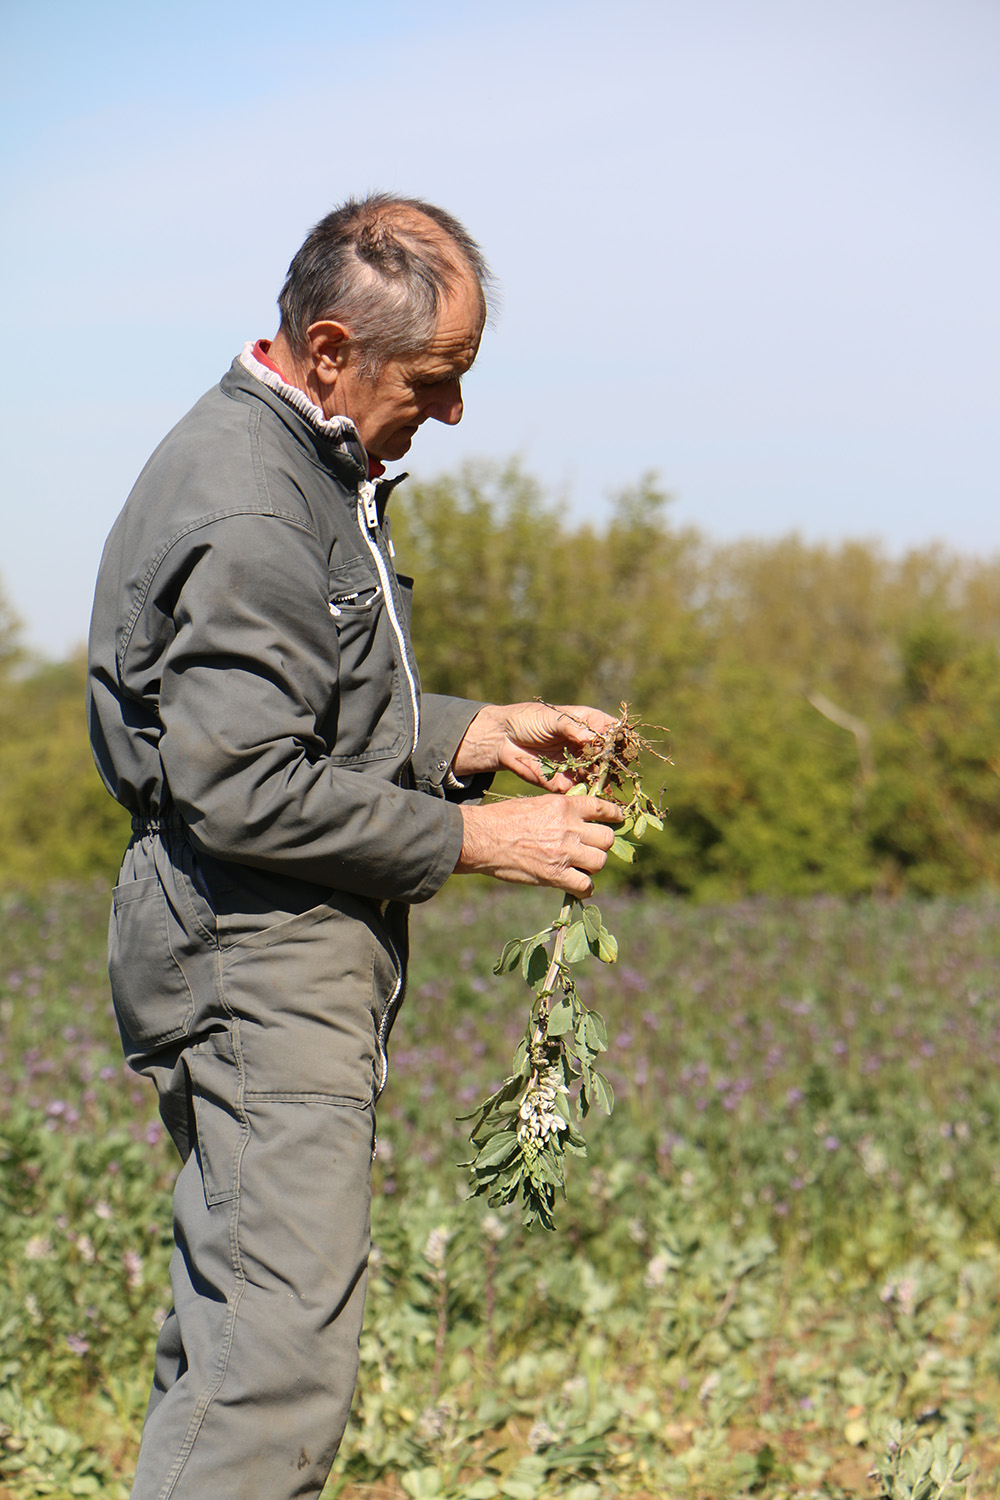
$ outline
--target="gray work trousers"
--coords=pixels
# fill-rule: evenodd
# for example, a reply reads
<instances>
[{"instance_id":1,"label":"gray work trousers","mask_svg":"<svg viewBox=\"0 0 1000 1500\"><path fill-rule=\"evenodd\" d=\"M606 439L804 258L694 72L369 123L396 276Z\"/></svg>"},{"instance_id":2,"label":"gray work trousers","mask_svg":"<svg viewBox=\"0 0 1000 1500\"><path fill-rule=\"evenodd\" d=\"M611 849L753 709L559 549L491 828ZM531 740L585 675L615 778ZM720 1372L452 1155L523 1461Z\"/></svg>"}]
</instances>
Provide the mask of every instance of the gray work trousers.
<instances>
[{"instance_id":1,"label":"gray work trousers","mask_svg":"<svg viewBox=\"0 0 1000 1500\"><path fill-rule=\"evenodd\" d=\"M152 1393L142 1439L132 1500L274 1500L319 1496L344 1431L356 1379L370 1231L370 1182L375 1096L385 1071L384 1046L401 995L405 948L405 911L195 856L177 824L139 830L125 856L111 916L109 952L112 991L126 1056L158 1088L161 1115L183 1158L174 1197L173 1305L159 1336Z\"/></svg>"}]
</instances>

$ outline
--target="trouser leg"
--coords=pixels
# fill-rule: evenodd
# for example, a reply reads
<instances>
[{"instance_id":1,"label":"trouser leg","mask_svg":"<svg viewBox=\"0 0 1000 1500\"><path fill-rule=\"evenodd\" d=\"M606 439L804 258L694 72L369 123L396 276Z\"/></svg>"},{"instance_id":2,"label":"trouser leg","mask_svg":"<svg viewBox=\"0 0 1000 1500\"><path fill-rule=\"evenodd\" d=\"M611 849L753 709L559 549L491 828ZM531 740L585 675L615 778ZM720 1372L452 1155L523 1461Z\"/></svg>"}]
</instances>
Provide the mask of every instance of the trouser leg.
<instances>
[{"instance_id":1,"label":"trouser leg","mask_svg":"<svg viewBox=\"0 0 1000 1500\"><path fill-rule=\"evenodd\" d=\"M154 1382L133 1493L134 1500L291 1500L319 1495L345 1426L356 1376L369 1238L370 1175L379 1030L399 973L400 954L376 908L347 898L286 917L251 920L242 912L224 918L201 904L177 857L156 842L134 853L132 878L117 892L112 941L112 988L130 1061L158 1084L163 1116L185 1159L175 1190L174 1308L161 1331Z\"/></svg>"},{"instance_id":2,"label":"trouser leg","mask_svg":"<svg viewBox=\"0 0 1000 1500\"><path fill-rule=\"evenodd\" d=\"M208 1205L198 1154L192 1153L178 1180L175 1196L176 1247L170 1271L175 1308L163 1331L167 1345L158 1355L157 1384L175 1374L168 1388L153 1393L133 1493L135 1500L276 1500L319 1495L346 1425L356 1378L369 1236L369 1175L372 1141L371 1111L316 1102L267 1101L249 1108L236 1194Z\"/></svg>"}]
</instances>

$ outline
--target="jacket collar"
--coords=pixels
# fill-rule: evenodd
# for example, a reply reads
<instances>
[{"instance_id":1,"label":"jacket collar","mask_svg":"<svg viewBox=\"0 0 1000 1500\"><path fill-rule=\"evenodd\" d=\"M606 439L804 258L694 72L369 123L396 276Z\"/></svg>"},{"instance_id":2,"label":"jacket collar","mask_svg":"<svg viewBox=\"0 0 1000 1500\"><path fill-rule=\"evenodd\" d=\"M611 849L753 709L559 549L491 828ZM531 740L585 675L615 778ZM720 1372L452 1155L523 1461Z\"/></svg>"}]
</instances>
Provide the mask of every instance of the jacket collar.
<instances>
[{"instance_id":1,"label":"jacket collar","mask_svg":"<svg viewBox=\"0 0 1000 1500\"><path fill-rule=\"evenodd\" d=\"M361 470L363 479L369 475L369 460L353 421L345 417L327 418L321 409L301 390L289 384L273 369L264 364L254 355L254 344L248 341L234 363L234 370L238 366L294 411L307 427L311 435L330 445L356 468Z\"/></svg>"}]
</instances>

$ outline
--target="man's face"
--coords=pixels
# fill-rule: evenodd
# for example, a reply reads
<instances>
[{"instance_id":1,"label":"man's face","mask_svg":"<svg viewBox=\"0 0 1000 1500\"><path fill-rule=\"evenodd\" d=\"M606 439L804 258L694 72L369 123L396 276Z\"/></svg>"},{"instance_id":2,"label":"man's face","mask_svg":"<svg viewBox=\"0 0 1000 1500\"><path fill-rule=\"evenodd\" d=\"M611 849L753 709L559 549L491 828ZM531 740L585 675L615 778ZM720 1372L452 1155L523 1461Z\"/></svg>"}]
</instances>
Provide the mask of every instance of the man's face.
<instances>
[{"instance_id":1,"label":"man's face","mask_svg":"<svg viewBox=\"0 0 1000 1500\"><path fill-rule=\"evenodd\" d=\"M388 360L374 381L355 373L351 354L340 371L333 394L337 413L352 418L368 455L387 462L404 457L419 426L430 418L453 426L462 419L461 378L474 363L483 331L478 293L472 283L465 280L459 290L443 302L435 334L428 347L419 354Z\"/></svg>"}]
</instances>

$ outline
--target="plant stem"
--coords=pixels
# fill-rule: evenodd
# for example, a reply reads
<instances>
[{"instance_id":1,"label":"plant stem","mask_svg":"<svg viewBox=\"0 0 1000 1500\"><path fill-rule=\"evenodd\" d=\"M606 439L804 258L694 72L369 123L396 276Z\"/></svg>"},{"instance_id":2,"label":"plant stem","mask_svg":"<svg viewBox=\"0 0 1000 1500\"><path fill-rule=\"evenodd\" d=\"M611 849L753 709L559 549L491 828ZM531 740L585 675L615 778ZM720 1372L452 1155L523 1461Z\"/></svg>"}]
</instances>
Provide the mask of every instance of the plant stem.
<instances>
[{"instance_id":1,"label":"plant stem","mask_svg":"<svg viewBox=\"0 0 1000 1500\"><path fill-rule=\"evenodd\" d=\"M552 956L540 994L540 999L544 1002L550 1000L554 990L559 971L565 937L575 899L571 897L564 901L559 916ZM549 1005L543 1005L544 1012L547 1016Z\"/></svg>"},{"instance_id":2,"label":"plant stem","mask_svg":"<svg viewBox=\"0 0 1000 1500\"><path fill-rule=\"evenodd\" d=\"M564 902L560 911L552 955L542 988L539 993L539 1012L535 1030L532 1038L531 1051L533 1055L536 1049L545 1043L547 1036L547 1021L561 966L561 959L566 933L573 907L576 903L575 898L568 897ZM538 1070L536 1066L533 1070L529 1084L529 1088L534 1086L538 1079Z\"/></svg>"}]
</instances>

